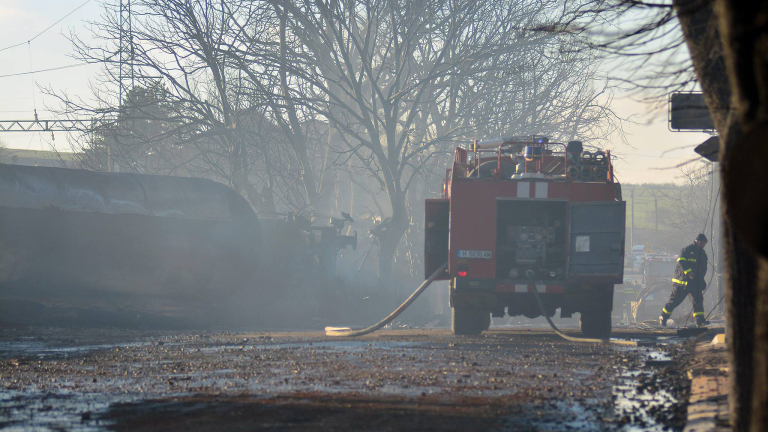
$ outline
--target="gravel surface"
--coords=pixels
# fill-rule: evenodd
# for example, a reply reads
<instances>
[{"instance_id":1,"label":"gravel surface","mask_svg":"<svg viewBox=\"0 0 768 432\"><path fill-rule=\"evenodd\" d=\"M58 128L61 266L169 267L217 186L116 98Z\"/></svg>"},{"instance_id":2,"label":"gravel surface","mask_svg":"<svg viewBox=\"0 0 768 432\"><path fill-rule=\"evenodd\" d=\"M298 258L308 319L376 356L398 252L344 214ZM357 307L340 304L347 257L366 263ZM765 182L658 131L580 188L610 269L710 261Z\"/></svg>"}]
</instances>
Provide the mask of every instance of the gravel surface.
<instances>
[{"instance_id":1,"label":"gravel surface","mask_svg":"<svg viewBox=\"0 0 768 432\"><path fill-rule=\"evenodd\" d=\"M454 337L446 329L385 331L360 339L334 339L308 332L258 333L159 332L93 329L28 328L2 330L0 337L0 428L54 430L297 430L415 431L419 430L540 431L602 430L647 431L683 428L676 414L686 406L678 401L688 383L680 376L687 349L669 337L661 339L662 345L635 348L567 342L548 332L535 329L495 329L477 337ZM652 340L647 334L624 334L614 336Z\"/></svg>"}]
</instances>

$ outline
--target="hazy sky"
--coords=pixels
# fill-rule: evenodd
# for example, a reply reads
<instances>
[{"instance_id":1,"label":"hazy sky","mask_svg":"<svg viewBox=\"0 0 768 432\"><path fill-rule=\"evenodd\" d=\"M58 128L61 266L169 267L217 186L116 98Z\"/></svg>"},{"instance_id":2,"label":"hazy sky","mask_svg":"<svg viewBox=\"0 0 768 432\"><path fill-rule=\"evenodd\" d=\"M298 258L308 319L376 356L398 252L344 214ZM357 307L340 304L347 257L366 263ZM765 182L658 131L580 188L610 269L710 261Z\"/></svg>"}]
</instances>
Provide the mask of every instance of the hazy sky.
<instances>
[{"instance_id":1,"label":"hazy sky","mask_svg":"<svg viewBox=\"0 0 768 432\"><path fill-rule=\"evenodd\" d=\"M98 71L98 66L83 66L28 75L6 77L7 75L77 64L70 56L73 48L65 36L72 30L85 38L89 33L85 20L97 21L102 9L98 0L91 0L71 15L32 41L15 48L0 51L0 116L3 120L32 119L35 106L40 119L52 117L45 109L56 102L43 96L37 86L49 87L75 95L89 96L88 82ZM628 145L617 138L607 147L623 158L615 163L617 175L622 183L656 183L673 182L680 174L679 169L659 169L673 166L695 157L691 147L709 138L706 134L669 132L666 110L649 114L650 107L625 97L615 99L613 107L619 115L626 117L633 115L638 123L626 127ZM0 0L0 49L27 41L84 3L86 0ZM0 132L0 138L8 147L28 149L50 149L51 134ZM65 133L57 133L53 143L60 152L69 149ZM664 151L683 146L690 147L673 151L661 157Z\"/></svg>"}]
</instances>

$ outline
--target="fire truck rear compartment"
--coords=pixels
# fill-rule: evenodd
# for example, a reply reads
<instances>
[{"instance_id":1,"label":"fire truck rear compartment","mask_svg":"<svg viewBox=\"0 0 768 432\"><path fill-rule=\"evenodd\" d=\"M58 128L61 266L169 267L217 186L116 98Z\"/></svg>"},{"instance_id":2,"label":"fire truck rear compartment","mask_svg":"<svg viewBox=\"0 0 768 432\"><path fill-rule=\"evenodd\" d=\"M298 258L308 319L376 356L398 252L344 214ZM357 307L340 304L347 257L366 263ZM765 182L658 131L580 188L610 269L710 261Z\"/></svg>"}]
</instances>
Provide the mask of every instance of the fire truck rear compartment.
<instances>
[{"instance_id":1,"label":"fire truck rear compartment","mask_svg":"<svg viewBox=\"0 0 768 432\"><path fill-rule=\"evenodd\" d=\"M567 243L566 238L566 201L498 200L497 226L496 277L499 282L516 284L537 282L546 284L562 283L565 276Z\"/></svg>"}]
</instances>

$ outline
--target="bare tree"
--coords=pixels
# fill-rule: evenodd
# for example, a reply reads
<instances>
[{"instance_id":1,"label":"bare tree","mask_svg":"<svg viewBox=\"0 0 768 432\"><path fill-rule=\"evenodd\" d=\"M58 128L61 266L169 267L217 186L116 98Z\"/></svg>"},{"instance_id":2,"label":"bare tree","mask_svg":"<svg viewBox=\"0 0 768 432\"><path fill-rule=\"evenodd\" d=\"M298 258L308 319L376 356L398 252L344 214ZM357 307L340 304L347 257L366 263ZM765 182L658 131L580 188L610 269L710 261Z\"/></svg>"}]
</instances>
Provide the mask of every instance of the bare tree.
<instances>
[{"instance_id":1,"label":"bare tree","mask_svg":"<svg viewBox=\"0 0 768 432\"><path fill-rule=\"evenodd\" d=\"M379 245L378 274L387 285L397 247L411 224L417 194L408 194L415 183L439 180L455 143L482 136L545 133L564 140L577 136L598 141L620 126L620 120L604 104L610 101L610 88L597 83L597 57L580 36L541 30L571 18L572 8L554 0L534 3L500 0L480 2L382 0L372 1L242 1L137 0L133 4L134 18L131 39L134 84L133 99L118 100L121 36L116 3L108 3L103 20L93 23L97 45L72 36L79 59L106 65L102 82L94 84L95 103L58 94L69 115L110 115L119 119L118 126L89 138L81 147L110 148L116 140L124 150L115 153L130 159L151 152L163 161L164 173L181 172L219 179L244 192L255 206L268 202L296 210L309 209L330 211L340 194L338 178L369 194L368 200L380 207L381 222L373 230ZM161 97L148 90L162 88Z\"/></svg>"},{"instance_id":2,"label":"bare tree","mask_svg":"<svg viewBox=\"0 0 768 432\"><path fill-rule=\"evenodd\" d=\"M611 114L599 110L589 80L597 75L590 68L597 59L574 56L564 60L557 55L566 44L579 42L573 38L532 31L560 17L560 2L542 2L532 5L503 1L478 3L441 1L417 2L383 0L371 2L278 2L281 22L280 47L274 54L259 52L258 64L275 63L282 81L290 79L295 96L285 98L286 102L305 102L319 118L327 120L335 132L332 150L343 165L351 165L352 175L365 175L387 194L389 215L374 230L380 247L378 272L384 284L391 274L392 257L410 223L406 195L414 181L437 156L446 154L454 143L479 134L549 132L564 136L589 130L575 124L604 125Z\"/></svg>"},{"instance_id":3,"label":"bare tree","mask_svg":"<svg viewBox=\"0 0 768 432\"><path fill-rule=\"evenodd\" d=\"M567 19L552 27L553 31L578 34L584 37L592 48L606 55L605 60L612 72L608 76L609 80L631 94L639 97L646 102L655 103L657 108L665 108L669 93L673 91L690 91L696 88L697 80L690 54L682 35L683 30L671 0L658 2L638 0L589 0L584 2Z\"/></svg>"},{"instance_id":4,"label":"bare tree","mask_svg":"<svg viewBox=\"0 0 768 432\"><path fill-rule=\"evenodd\" d=\"M113 140L129 132L133 142L141 142L150 147L143 153L152 152L152 142L173 138L175 145L184 150L180 156L188 166L194 165L199 174L225 181L256 203L261 197L248 180L251 164L248 148L249 131L238 129L239 122L245 123L258 116L260 101L243 98L236 89L240 78L235 70L228 68L225 48L232 45L234 14L248 8L242 4L230 4L226 10L214 1L192 2L170 0L133 1L130 63L133 89L124 96L138 95L161 85L163 110L157 111L158 103L128 97L119 101L119 89L127 87L121 82L120 69L126 67L121 62L121 32L118 3L106 3L102 20L92 23L94 43L72 36L77 59L106 66L100 82L94 83L94 100L88 101L50 90L62 103L62 112L71 116L99 115L118 119L117 123L107 135ZM135 126L137 121L163 123L162 130L155 130L152 137L143 136ZM136 151L122 152L116 149L115 153L128 155ZM118 144L131 145L118 139Z\"/></svg>"}]
</instances>

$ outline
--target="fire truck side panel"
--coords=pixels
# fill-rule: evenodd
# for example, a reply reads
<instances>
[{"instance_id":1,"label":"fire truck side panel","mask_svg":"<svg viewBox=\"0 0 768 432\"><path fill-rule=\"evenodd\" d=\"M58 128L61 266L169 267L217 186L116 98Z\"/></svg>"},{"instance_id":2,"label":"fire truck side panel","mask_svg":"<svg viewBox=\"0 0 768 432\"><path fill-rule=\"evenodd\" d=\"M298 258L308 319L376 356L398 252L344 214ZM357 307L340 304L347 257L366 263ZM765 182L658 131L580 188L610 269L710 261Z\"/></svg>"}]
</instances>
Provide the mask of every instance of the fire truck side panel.
<instances>
[{"instance_id":1,"label":"fire truck side panel","mask_svg":"<svg viewBox=\"0 0 768 432\"><path fill-rule=\"evenodd\" d=\"M448 255L449 233L449 199L427 199L425 205L425 252L424 256L425 272L425 278L427 278L439 268L442 264L446 262ZM435 280L445 280L450 278L447 274L443 277L439 277Z\"/></svg>"}]
</instances>

